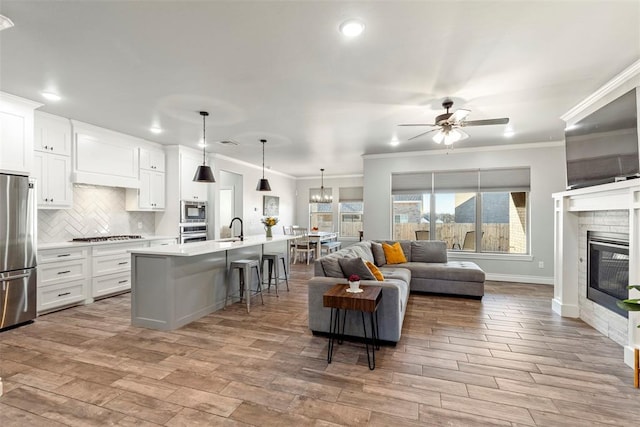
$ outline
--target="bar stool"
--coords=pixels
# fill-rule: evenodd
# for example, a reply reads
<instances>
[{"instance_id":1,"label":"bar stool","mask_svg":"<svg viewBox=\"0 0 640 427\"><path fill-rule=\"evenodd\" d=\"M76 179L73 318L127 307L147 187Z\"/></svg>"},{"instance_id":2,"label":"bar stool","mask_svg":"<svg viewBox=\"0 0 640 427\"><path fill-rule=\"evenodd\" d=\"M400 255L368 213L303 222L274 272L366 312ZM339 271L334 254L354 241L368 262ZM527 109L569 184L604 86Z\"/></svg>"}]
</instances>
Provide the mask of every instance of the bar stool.
<instances>
[{"instance_id":1,"label":"bar stool","mask_svg":"<svg viewBox=\"0 0 640 427\"><path fill-rule=\"evenodd\" d=\"M264 265L265 261L268 261L268 289L270 292L271 280L274 276L275 281L276 296L278 296L278 289L279 281L282 277L279 265L279 261L282 261L282 265L284 273L284 280L286 281L287 289L289 292L288 275L286 263L286 255L283 253L263 253L262 260L263 278L265 277L264 270Z\"/></svg>"},{"instance_id":2,"label":"bar stool","mask_svg":"<svg viewBox=\"0 0 640 427\"><path fill-rule=\"evenodd\" d=\"M233 271L237 269L239 277L239 285L240 299L242 300L244 290L247 306L247 312L250 313L251 287L251 270L255 268L258 280L257 288L254 294L260 294L262 304L264 304L262 293L261 278L259 262L258 260L246 259L239 259L241 260L232 261L229 267L225 303L225 309L229 296L229 291L232 283Z\"/></svg>"}]
</instances>

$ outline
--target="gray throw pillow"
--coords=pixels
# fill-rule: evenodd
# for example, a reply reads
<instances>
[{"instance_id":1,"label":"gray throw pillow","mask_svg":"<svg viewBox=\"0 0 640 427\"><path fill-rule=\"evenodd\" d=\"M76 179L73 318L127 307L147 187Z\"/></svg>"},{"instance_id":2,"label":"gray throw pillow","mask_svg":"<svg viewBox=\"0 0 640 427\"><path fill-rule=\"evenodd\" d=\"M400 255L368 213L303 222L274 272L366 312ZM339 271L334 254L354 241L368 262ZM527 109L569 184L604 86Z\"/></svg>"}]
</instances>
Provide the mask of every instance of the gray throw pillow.
<instances>
[{"instance_id":1,"label":"gray throw pillow","mask_svg":"<svg viewBox=\"0 0 640 427\"><path fill-rule=\"evenodd\" d=\"M340 278L344 277L341 266L340 267L339 261L342 257L334 256L325 256L320 259L320 262L324 271L325 277L331 277Z\"/></svg>"},{"instance_id":2,"label":"gray throw pillow","mask_svg":"<svg viewBox=\"0 0 640 427\"><path fill-rule=\"evenodd\" d=\"M338 260L343 272L343 277L347 278L354 274L358 275L362 280L376 280L375 276L374 276L366 265L362 258L342 258Z\"/></svg>"},{"instance_id":3,"label":"gray throw pillow","mask_svg":"<svg viewBox=\"0 0 640 427\"><path fill-rule=\"evenodd\" d=\"M386 263L386 259L383 248L381 243L373 242L371 242L371 249L373 254L374 260L375 265L379 267L385 265Z\"/></svg>"},{"instance_id":4,"label":"gray throw pillow","mask_svg":"<svg viewBox=\"0 0 640 427\"><path fill-rule=\"evenodd\" d=\"M446 243L443 241L428 240L430 241L411 241L411 256L410 260L413 262L438 263L447 263L447 254Z\"/></svg>"}]
</instances>

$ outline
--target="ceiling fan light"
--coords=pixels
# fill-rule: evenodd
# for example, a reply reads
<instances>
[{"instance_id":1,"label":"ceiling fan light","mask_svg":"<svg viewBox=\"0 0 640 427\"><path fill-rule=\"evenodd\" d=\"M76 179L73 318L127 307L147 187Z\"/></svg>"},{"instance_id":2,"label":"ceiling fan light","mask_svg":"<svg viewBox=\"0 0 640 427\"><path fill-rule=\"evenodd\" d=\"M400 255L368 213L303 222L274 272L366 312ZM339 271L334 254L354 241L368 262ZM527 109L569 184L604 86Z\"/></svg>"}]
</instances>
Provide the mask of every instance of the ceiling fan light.
<instances>
[{"instance_id":1,"label":"ceiling fan light","mask_svg":"<svg viewBox=\"0 0 640 427\"><path fill-rule=\"evenodd\" d=\"M348 37L355 37L359 35L364 31L365 25L361 22L357 20L351 19L353 20L348 20L342 23L339 27L340 32L344 35Z\"/></svg>"},{"instance_id":2,"label":"ceiling fan light","mask_svg":"<svg viewBox=\"0 0 640 427\"><path fill-rule=\"evenodd\" d=\"M433 136L432 140L438 144L441 144L445 138L445 134L444 131L439 131Z\"/></svg>"},{"instance_id":3,"label":"ceiling fan light","mask_svg":"<svg viewBox=\"0 0 640 427\"><path fill-rule=\"evenodd\" d=\"M14 26L14 24L11 19L3 15L0 15L0 31L7 29L8 29Z\"/></svg>"}]
</instances>

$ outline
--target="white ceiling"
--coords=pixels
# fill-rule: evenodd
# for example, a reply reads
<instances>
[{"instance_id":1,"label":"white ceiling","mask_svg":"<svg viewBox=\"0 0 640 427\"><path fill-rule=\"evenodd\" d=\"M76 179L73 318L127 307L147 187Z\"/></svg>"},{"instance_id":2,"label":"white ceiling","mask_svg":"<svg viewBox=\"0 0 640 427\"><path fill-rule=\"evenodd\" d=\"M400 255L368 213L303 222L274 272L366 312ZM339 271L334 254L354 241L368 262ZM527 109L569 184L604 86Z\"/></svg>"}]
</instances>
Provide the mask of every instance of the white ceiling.
<instances>
[{"instance_id":1,"label":"white ceiling","mask_svg":"<svg viewBox=\"0 0 640 427\"><path fill-rule=\"evenodd\" d=\"M318 176L322 166L327 176L362 173L362 154L441 149L427 136L406 142L423 128L398 128L397 123L432 122L444 97L453 97L456 107L472 109L469 120L510 117L515 137L504 138L505 125L465 128L470 138L457 144L460 148L563 140L563 125L558 117L640 57L640 1L360 1L116 1L57 1L1 0L0 13L12 19L16 27L0 32L0 90L47 104L41 110L166 144L182 144L196 147L203 134L199 110L208 110L207 141L235 140L239 146L210 145L206 150L260 165L261 161L261 138L266 138L266 164L276 170L298 177ZM345 39L338 31L339 23L351 17L361 19L367 27L358 39ZM43 100L40 91L55 90L64 98L56 103ZM147 130L155 122L166 130L159 136ZM389 144L394 136L401 141L395 148Z\"/></svg>"}]
</instances>

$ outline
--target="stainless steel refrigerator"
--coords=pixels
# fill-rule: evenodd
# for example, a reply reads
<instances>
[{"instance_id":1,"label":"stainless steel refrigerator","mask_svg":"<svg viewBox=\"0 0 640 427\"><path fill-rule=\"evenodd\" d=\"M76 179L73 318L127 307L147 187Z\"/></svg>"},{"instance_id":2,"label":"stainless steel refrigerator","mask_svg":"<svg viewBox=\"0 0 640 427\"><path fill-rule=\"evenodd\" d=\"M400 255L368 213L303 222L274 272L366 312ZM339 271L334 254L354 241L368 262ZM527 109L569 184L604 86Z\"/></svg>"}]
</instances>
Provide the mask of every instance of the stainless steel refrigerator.
<instances>
[{"instance_id":1,"label":"stainless steel refrigerator","mask_svg":"<svg viewBox=\"0 0 640 427\"><path fill-rule=\"evenodd\" d=\"M27 176L0 174L0 331L30 321L36 317L36 284L37 280L35 234L35 189Z\"/></svg>"}]
</instances>

